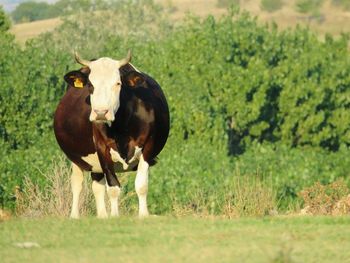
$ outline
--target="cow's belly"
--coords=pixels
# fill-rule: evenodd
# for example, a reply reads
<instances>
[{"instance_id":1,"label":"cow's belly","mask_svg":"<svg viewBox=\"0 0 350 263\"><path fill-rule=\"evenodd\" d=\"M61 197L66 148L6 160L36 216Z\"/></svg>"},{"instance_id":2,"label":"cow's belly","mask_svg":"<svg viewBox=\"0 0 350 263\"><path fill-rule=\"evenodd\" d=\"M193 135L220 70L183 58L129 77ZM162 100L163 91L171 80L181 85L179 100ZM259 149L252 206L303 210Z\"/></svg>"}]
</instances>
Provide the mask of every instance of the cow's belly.
<instances>
[{"instance_id":1,"label":"cow's belly","mask_svg":"<svg viewBox=\"0 0 350 263\"><path fill-rule=\"evenodd\" d=\"M103 172L96 152L93 154L89 154L88 156L82 157L83 160L89 164L92 168L92 172L99 173Z\"/></svg>"},{"instance_id":2,"label":"cow's belly","mask_svg":"<svg viewBox=\"0 0 350 263\"><path fill-rule=\"evenodd\" d=\"M81 158L92 167L92 172L99 173L103 173L103 171L100 164L97 153L96 152L83 157L81 157ZM137 161L130 164L129 165L127 169L123 169L123 167L121 163L115 163L114 166L115 172L122 173L120 172L124 172L133 171L133 169L138 163L138 161Z\"/></svg>"}]
</instances>

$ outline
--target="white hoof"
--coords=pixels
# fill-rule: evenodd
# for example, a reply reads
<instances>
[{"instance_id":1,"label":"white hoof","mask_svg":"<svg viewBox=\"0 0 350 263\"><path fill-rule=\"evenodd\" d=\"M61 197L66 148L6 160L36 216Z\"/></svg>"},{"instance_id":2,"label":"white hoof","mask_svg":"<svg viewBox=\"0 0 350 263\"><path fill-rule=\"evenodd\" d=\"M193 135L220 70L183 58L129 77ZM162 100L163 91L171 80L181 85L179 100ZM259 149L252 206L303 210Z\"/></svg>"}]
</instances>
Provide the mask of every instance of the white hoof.
<instances>
[{"instance_id":1,"label":"white hoof","mask_svg":"<svg viewBox=\"0 0 350 263\"><path fill-rule=\"evenodd\" d=\"M73 219L80 219L79 213L71 213L70 218Z\"/></svg>"},{"instance_id":2,"label":"white hoof","mask_svg":"<svg viewBox=\"0 0 350 263\"><path fill-rule=\"evenodd\" d=\"M144 212L139 212L139 215L138 216L140 219L147 218L150 216L148 211Z\"/></svg>"},{"instance_id":3,"label":"white hoof","mask_svg":"<svg viewBox=\"0 0 350 263\"><path fill-rule=\"evenodd\" d=\"M118 218L119 217L119 213L116 213L112 214L112 212L110 216L113 218Z\"/></svg>"},{"instance_id":4,"label":"white hoof","mask_svg":"<svg viewBox=\"0 0 350 263\"><path fill-rule=\"evenodd\" d=\"M107 212L101 212L97 214L97 218L101 219L105 219L109 217L108 216Z\"/></svg>"}]
</instances>

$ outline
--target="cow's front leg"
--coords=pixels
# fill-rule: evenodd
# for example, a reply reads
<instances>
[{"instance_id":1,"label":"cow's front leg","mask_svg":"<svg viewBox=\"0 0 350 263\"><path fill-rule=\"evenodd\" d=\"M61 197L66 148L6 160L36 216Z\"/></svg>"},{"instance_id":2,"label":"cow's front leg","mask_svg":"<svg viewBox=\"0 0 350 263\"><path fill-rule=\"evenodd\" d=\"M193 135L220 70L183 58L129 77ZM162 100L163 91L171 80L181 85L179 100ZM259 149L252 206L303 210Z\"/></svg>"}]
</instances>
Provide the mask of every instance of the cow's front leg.
<instances>
[{"instance_id":1,"label":"cow's front leg","mask_svg":"<svg viewBox=\"0 0 350 263\"><path fill-rule=\"evenodd\" d=\"M106 175L107 187L107 193L109 197L111 208L111 217L115 217L119 216L119 210L118 205L120 192L120 183L114 171L114 166L113 161L109 158L107 157L110 157L106 154L103 159L101 155L100 162L103 170L105 175Z\"/></svg>"},{"instance_id":2,"label":"cow's front leg","mask_svg":"<svg viewBox=\"0 0 350 263\"><path fill-rule=\"evenodd\" d=\"M135 189L138 196L139 204L139 216L140 218L147 217L149 214L147 206L148 181L149 171L149 165L144 159L143 155L141 154L137 170L137 173L135 181Z\"/></svg>"},{"instance_id":3,"label":"cow's front leg","mask_svg":"<svg viewBox=\"0 0 350 263\"><path fill-rule=\"evenodd\" d=\"M97 217L100 218L107 218L107 213L105 205L105 199L106 181L103 173L91 173L92 183L92 188L94 195L96 203Z\"/></svg>"},{"instance_id":4,"label":"cow's front leg","mask_svg":"<svg viewBox=\"0 0 350 263\"><path fill-rule=\"evenodd\" d=\"M72 167L71 184L72 192L73 196L71 213L70 216L71 218L78 219L79 217L79 199L82 188L83 176L83 170L80 169L76 164L72 163Z\"/></svg>"},{"instance_id":5,"label":"cow's front leg","mask_svg":"<svg viewBox=\"0 0 350 263\"><path fill-rule=\"evenodd\" d=\"M114 164L111 155L110 151L112 146L116 148L115 142L107 137L106 125L102 124L93 124L93 135L95 139L95 145L100 164L104 174L105 174L107 183L107 192L110 200L111 206L111 216L115 217L119 215L118 205L118 201L120 193L120 183L117 178L114 171Z\"/></svg>"},{"instance_id":6,"label":"cow's front leg","mask_svg":"<svg viewBox=\"0 0 350 263\"><path fill-rule=\"evenodd\" d=\"M120 184L114 172L108 171L106 175L107 183L107 192L109 197L111 208L111 216L114 217L118 217L119 215L119 196L121 191L120 188Z\"/></svg>"},{"instance_id":7,"label":"cow's front leg","mask_svg":"<svg viewBox=\"0 0 350 263\"><path fill-rule=\"evenodd\" d=\"M107 194L108 194L111 206L111 216L114 217L120 216L119 215L118 203L120 192L120 183L115 175L113 162L111 160L107 162L101 158L100 161L103 170L106 177L107 185Z\"/></svg>"}]
</instances>

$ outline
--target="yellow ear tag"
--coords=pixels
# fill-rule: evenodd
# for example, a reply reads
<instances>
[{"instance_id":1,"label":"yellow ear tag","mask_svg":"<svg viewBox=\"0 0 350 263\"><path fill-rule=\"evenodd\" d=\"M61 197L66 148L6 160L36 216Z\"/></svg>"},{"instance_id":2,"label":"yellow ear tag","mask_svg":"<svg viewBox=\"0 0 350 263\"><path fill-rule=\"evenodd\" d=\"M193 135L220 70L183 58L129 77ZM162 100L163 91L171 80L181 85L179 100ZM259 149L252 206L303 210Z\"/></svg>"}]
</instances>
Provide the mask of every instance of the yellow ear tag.
<instances>
[{"instance_id":1,"label":"yellow ear tag","mask_svg":"<svg viewBox=\"0 0 350 263\"><path fill-rule=\"evenodd\" d=\"M74 81L74 87L77 88L83 88L83 83L80 78L76 78Z\"/></svg>"}]
</instances>

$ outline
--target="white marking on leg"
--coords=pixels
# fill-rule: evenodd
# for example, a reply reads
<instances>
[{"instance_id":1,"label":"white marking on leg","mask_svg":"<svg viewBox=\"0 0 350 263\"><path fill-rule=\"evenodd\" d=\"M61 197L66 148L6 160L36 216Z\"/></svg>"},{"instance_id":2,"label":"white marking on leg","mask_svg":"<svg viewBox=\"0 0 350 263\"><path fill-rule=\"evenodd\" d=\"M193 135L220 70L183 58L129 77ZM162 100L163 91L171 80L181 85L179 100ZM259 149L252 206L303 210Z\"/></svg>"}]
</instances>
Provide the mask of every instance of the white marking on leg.
<instances>
[{"instance_id":1,"label":"white marking on leg","mask_svg":"<svg viewBox=\"0 0 350 263\"><path fill-rule=\"evenodd\" d=\"M118 217L119 215L119 204L118 204L120 192L121 192L120 188L117 186L111 186L111 187L107 185L107 190L110 201L111 207L111 217Z\"/></svg>"},{"instance_id":2,"label":"white marking on leg","mask_svg":"<svg viewBox=\"0 0 350 263\"><path fill-rule=\"evenodd\" d=\"M138 196L139 202L139 218L146 217L149 215L147 205L148 181L149 169L149 165L144 159L142 154L141 153L140 159L137 170L137 173L135 181L135 189Z\"/></svg>"},{"instance_id":3,"label":"white marking on leg","mask_svg":"<svg viewBox=\"0 0 350 263\"><path fill-rule=\"evenodd\" d=\"M88 155L81 158L90 165L92 166L92 172L98 173L102 173L103 172L98 158L97 152L94 153Z\"/></svg>"},{"instance_id":4,"label":"white marking on leg","mask_svg":"<svg viewBox=\"0 0 350 263\"><path fill-rule=\"evenodd\" d=\"M136 145L134 155L128 162L129 164L137 160L139 160L142 153L142 148L141 148L137 146Z\"/></svg>"},{"instance_id":5,"label":"white marking on leg","mask_svg":"<svg viewBox=\"0 0 350 263\"><path fill-rule=\"evenodd\" d=\"M76 164L72 163L72 168L71 183L72 193L73 195L72 208L70 216L71 218L78 219L79 217L79 198L82 188L83 176L83 172Z\"/></svg>"},{"instance_id":6,"label":"white marking on leg","mask_svg":"<svg viewBox=\"0 0 350 263\"><path fill-rule=\"evenodd\" d=\"M110 151L112 161L117 163L118 162L122 163L124 171L125 170L128 168L128 164L125 161L120 155L118 152L111 148Z\"/></svg>"},{"instance_id":7,"label":"white marking on leg","mask_svg":"<svg viewBox=\"0 0 350 263\"><path fill-rule=\"evenodd\" d=\"M105 205L105 188L106 182L105 178L104 178L99 181L97 181L93 180L92 184L92 188L94 195L96 203L97 215L98 218L108 218L107 213Z\"/></svg>"}]
</instances>

